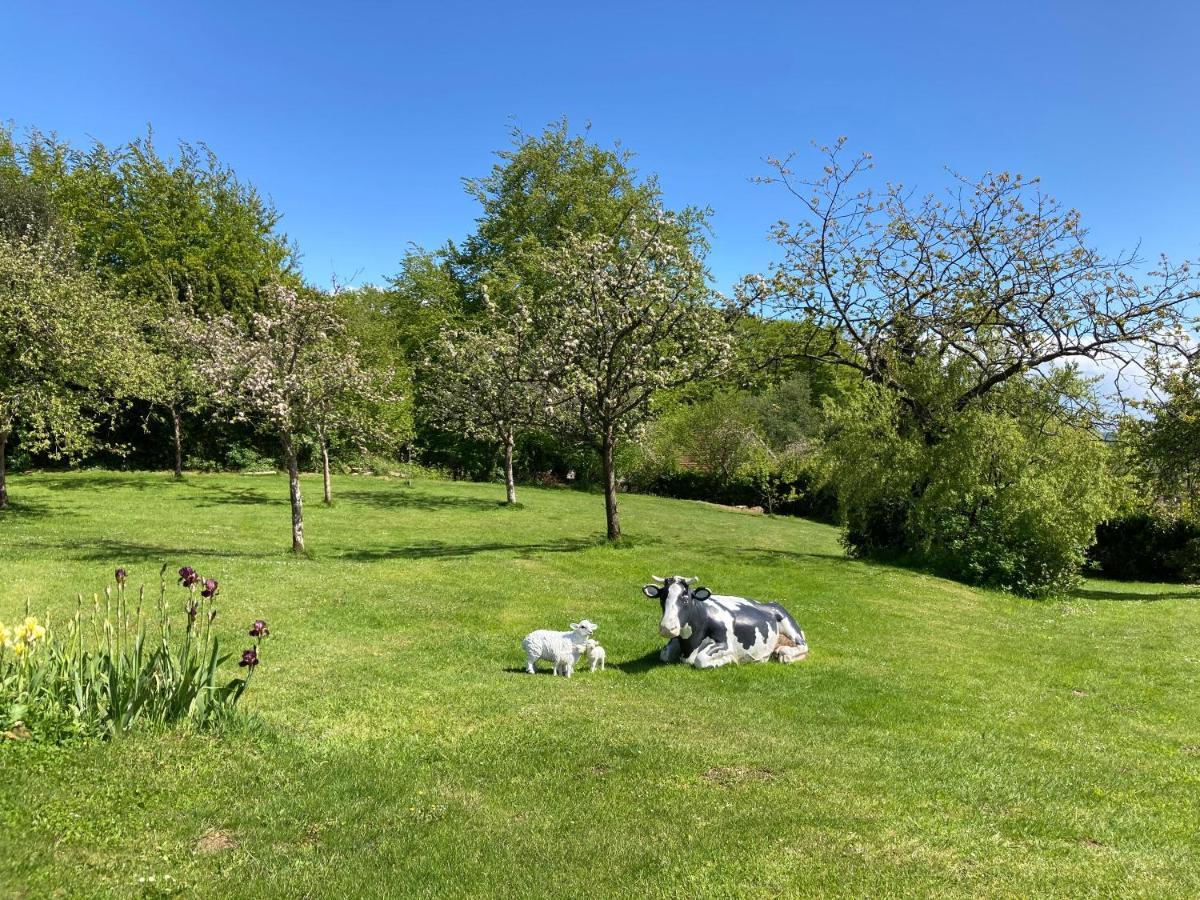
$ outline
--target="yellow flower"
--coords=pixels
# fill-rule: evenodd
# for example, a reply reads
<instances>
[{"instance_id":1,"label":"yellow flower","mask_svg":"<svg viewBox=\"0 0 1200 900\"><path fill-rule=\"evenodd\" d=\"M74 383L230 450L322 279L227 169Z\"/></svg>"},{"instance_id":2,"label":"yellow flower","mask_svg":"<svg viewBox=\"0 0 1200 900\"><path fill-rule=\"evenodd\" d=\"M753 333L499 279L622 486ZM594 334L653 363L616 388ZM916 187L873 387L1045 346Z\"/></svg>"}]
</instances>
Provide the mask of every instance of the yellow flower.
<instances>
[{"instance_id":1,"label":"yellow flower","mask_svg":"<svg viewBox=\"0 0 1200 900\"><path fill-rule=\"evenodd\" d=\"M25 641L31 644L44 638L46 633L46 629L38 621L37 617L29 616L18 629L22 630L22 636Z\"/></svg>"},{"instance_id":2,"label":"yellow flower","mask_svg":"<svg viewBox=\"0 0 1200 900\"><path fill-rule=\"evenodd\" d=\"M26 649L26 644L19 642L13 644L11 649L15 655L19 657L25 653Z\"/></svg>"},{"instance_id":3,"label":"yellow flower","mask_svg":"<svg viewBox=\"0 0 1200 900\"><path fill-rule=\"evenodd\" d=\"M12 638L12 632L0 622L0 648L5 648L10 646Z\"/></svg>"}]
</instances>

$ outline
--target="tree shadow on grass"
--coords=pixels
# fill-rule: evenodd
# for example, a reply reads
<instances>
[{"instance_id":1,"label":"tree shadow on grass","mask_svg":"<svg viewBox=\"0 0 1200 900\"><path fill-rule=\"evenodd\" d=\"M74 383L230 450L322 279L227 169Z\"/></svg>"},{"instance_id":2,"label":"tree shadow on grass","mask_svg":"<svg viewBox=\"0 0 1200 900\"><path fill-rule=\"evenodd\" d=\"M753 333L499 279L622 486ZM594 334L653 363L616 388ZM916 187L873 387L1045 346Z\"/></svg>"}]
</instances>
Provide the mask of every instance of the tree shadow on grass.
<instances>
[{"instance_id":1,"label":"tree shadow on grass","mask_svg":"<svg viewBox=\"0 0 1200 900\"><path fill-rule=\"evenodd\" d=\"M36 483L55 491L118 489L124 490L129 489L144 492L151 489L166 487L176 483L164 473L121 473L106 471L97 473L83 472L61 473L45 477L39 477Z\"/></svg>"},{"instance_id":2,"label":"tree shadow on grass","mask_svg":"<svg viewBox=\"0 0 1200 900\"><path fill-rule=\"evenodd\" d=\"M335 500L342 499L383 509L412 509L424 511L434 511L454 509L493 510L507 506L503 500L487 500L479 498L448 496L432 493L419 489L401 487L390 491L342 490L335 494Z\"/></svg>"},{"instance_id":3,"label":"tree shadow on grass","mask_svg":"<svg viewBox=\"0 0 1200 900\"><path fill-rule=\"evenodd\" d=\"M125 564L150 562L159 565L166 562L172 565L186 563L190 560L204 557L227 558L264 558L284 555L280 552L261 553L249 552L242 548L221 550L193 546L187 547L174 547L100 538L92 538L85 544L70 542L39 542L38 547L53 547L61 551L63 556L74 560L88 562L105 560L109 562Z\"/></svg>"},{"instance_id":4,"label":"tree shadow on grass","mask_svg":"<svg viewBox=\"0 0 1200 900\"><path fill-rule=\"evenodd\" d=\"M391 559L443 559L466 558L480 553L509 552L520 558L530 558L541 554L577 552L601 545L603 539L589 538L585 539L566 539L522 544L514 543L483 542L471 544L452 544L434 541L395 547L352 549L335 555L341 559L363 562L372 562Z\"/></svg>"},{"instance_id":5,"label":"tree shadow on grass","mask_svg":"<svg viewBox=\"0 0 1200 900\"><path fill-rule=\"evenodd\" d=\"M783 562L812 561L833 562L841 564L846 564L859 561L840 552L824 552L794 551L748 547L743 547L736 550L739 556L759 557L763 562Z\"/></svg>"},{"instance_id":6,"label":"tree shadow on grass","mask_svg":"<svg viewBox=\"0 0 1200 900\"><path fill-rule=\"evenodd\" d=\"M281 504L290 503L284 495L279 496L249 487L228 487L212 484L204 484L202 497L195 501L195 505L201 507L216 507L228 505L258 505Z\"/></svg>"},{"instance_id":7,"label":"tree shadow on grass","mask_svg":"<svg viewBox=\"0 0 1200 900\"><path fill-rule=\"evenodd\" d=\"M1155 602L1167 600L1195 600L1200 601L1200 591L1179 589L1167 591L1160 593L1143 593L1106 590L1100 590L1080 588L1070 592L1068 596L1072 598L1122 602Z\"/></svg>"},{"instance_id":8,"label":"tree shadow on grass","mask_svg":"<svg viewBox=\"0 0 1200 900\"><path fill-rule=\"evenodd\" d=\"M78 513L65 509L61 506L53 505L36 500L32 501L20 497L11 499L8 506L0 511L0 523L7 521L16 521L26 519L33 519L52 515L57 518L72 516L77 517Z\"/></svg>"}]
</instances>

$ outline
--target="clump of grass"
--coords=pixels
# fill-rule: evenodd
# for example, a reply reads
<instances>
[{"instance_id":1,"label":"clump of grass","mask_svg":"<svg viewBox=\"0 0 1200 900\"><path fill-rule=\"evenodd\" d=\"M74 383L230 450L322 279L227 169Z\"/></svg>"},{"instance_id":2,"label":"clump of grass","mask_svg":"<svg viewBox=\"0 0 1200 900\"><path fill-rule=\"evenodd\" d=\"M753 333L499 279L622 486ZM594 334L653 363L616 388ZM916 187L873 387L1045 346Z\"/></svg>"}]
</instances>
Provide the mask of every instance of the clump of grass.
<instances>
[{"instance_id":1,"label":"clump of grass","mask_svg":"<svg viewBox=\"0 0 1200 900\"><path fill-rule=\"evenodd\" d=\"M179 569L178 585L187 592L182 602L183 622L177 623L179 600L168 600L167 565L162 566L157 599L148 605L144 585L137 592L135 605L127 593L125 568L115 570L116 584L93 596L89 609L79 593L74 614L59 627L47 616L44 623L26 610L25 620L9 628L0 623L0 725L10 734L58 742L74 737L111 738L144 723L162 726L186 723L199 728L217 727L231 718L259 663L258 641L270 635L265 622L258 619L248 633L257 640L238 662L245 673L220 684L220 670L233 654L221 651L221 641L214 629L220 586L216 579L201 578L190 565Z\"/></svg>"}]
</instances>

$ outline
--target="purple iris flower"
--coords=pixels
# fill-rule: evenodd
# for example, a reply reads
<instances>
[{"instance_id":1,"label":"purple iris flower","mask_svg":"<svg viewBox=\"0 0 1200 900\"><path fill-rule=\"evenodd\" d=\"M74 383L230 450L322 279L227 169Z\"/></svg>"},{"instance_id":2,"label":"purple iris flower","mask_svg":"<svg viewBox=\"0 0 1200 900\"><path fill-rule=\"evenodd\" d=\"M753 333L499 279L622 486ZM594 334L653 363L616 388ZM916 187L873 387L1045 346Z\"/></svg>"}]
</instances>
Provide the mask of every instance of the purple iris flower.
<instances>
[{"instance_id":1,"label":"purple iris flower","mask_svg":"<svg viewBox=\"0 0 1200 900\"><path fill-rule=\"evenodd\" d=\"M259 661L255 647L243 652L239 667L246 667L252 670L257 665Z\"/></svg>"},{"instance_id":2,"label":"purple iris flower","mask_svg":"<svg viewBox=\"0 0 1200 900\"><path fill-rule=\"evenodd\" d=\"M185 587L190 587L198 582L199 577L193 567L185 566L179 570L179 583Z\"/></svg>"},{"instance_id":3,"label":"purple iris flower","mask_svg":"<svg viewBox=\"0 0 1200 900\"><path fill-rule=\"evenodd\" d=\"M265 620L258 619L254 623L248 635L258 638L268 636L270 633Z\"/></svg>"},{"instance_id":4,"label":"purple iris flower","mask_svg":"<svg viewBox=\"0 0 1200 900\"><path fill-rule=\"evenodd\" d=\"M118 585L123 585L127 578L127 573L125 567L118 567L115 571L115 578Z\"/></svg>"},{"instance_id":5,"label":"purple iris flower","mask_svg":"<svg viewBox=\"0 0 1200 900\"><path fill-rule=\"evenodd\" d=\"M219 588L217 580L209 578L204 580L204 587L201 592L201 596L207 598L213 598L218 592Z\"/></svg>"}]
</instances>

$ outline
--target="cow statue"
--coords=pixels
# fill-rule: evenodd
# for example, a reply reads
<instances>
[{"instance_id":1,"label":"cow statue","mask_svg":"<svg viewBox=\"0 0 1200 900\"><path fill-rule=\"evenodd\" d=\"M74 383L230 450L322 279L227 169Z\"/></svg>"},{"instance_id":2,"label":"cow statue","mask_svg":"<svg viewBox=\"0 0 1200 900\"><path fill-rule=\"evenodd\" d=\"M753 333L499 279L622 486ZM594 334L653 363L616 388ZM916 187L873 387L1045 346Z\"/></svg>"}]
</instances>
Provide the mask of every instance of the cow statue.
<instances>
[{"instance_id":1,"label":"cow statue","mask_svg":"<svg viewBox=\"0 0 1200 900\"><path fill-rule=\"evenodd\" d=\"M663 609L659 629L662 636L670 639L659 655L664 662L684 662L698 668L709 668L744 662L764 662L772 658L789 664L807 656L808 646L803 632L789 613L779 603L762 603L739 597L714 595L706 587L693 587L699 579L676 576L664 578L652 576L654 583L644 586L643 593L648 597L658 599Z\"/></svg>"}]
</instances>

